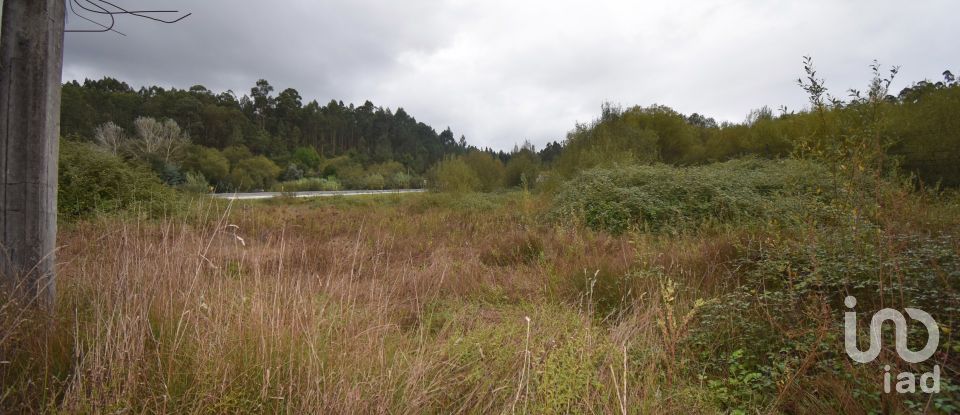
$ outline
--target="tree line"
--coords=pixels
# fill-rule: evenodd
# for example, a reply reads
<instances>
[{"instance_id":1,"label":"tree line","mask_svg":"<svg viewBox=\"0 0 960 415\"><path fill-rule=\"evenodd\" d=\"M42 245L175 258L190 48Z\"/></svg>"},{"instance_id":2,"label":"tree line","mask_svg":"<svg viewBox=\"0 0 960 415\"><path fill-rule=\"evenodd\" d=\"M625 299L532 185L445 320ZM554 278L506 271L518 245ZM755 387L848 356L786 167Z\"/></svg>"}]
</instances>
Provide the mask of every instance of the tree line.
<instances>
[{"instance_id":1,"label":"tree line","mask_svg":"<svg viewBox=\"0 0 960 415\"><path fill-rule=\"evenodd\" d=\"M274 87L266 80L258 80L248 94L239 96L232 91L216 93L201 85L181 89L152 86L136 90L124 82L107 77L99 80L71 81L64 84L62 90L61 133L68 140L96 143L118 156L148 164L169 184L180 185L192 178L224 190L269 188L278 180L317 179L318 186L324 179L337 180L334 186L357 187L381 187L391 185L411 185L422 182L421 175L445 156L481 150L468 146L463 135L458 138L449 127L440 132L410 115L404 110L379 107L368 101L359 106L334 100L322 105L315 100L305 103L296 89L288 88L274 94ZM487 153L504 161L508 154L485 149ZM160 126L161 140L147 125ZM158 154L155 145L166 146L165 154Z\"/></svg>"},{"instance_id":2,"label":"tree line","mask_svg":"<svg viewBox=\"0 0 960 415\"><path fill-rule=\"evenodd\" d=\"M766 158L780 158L812 150L823 151L837 144L823 141L850 140L852 135L862 130L868 119L881 121L871 124L871 133L884 144L887 168L895 168L914 176L927 185L960 186L960 117L956 116L960 103L960 83L950 71L943 72L943 80L938 82L919 81L895 94L885 94L896 70L888 77L882 76L874 65L874 77L869 86L871 92L882 89L885 95L876 100L866 100L857 89L848 90L849 100L830 96L821 82L817 83L819 98L808 109L797 112L781 107L777 113L768 107L753 110L739 123L717 123L714 119L695 113L688 116L661 105L625 108L604 103L599 118L590 123L577 125L567 136L551 165L561 177L570 177L582 170L601 165L636 163L664 163L678 165L704 164L747 156Z\"/></svg>"},{"instance_id":3,"label":"tree line","mask_svg":"<svg viewBox=\"0 0 960 415\"><path fill-rule=\"evenodd\" d=\"M911 174L927 185L960 186L960 118L955 115L960 105L960 83L949 70L944 72L942 82L919 81L895 94L887 94L895 70L885 79L875 65L869 93L883 92L867 109L857 90L848 90L849 101L830 96L813 72L807 81L798 80L811 96L811 107L801 111L773 110L765 106L750 112L741 123L722 122L698 113L686 115L662 105L623 107L604 103L599 117L590 123L576 124L563 141L553 141L538 151L529 141L507 152L469 146L464 135L457 138L449 127L440 132L412 117L401 108L394 111L366 102L360 107L333 100L323 106L314 101L304 104L298 92L290 87L274 95L274 88L265 80L258 81L249 94L238 97L231 91L216 94L199 85L185 90L152 87L135 90L123 82L110 78L65 83L63 87L62 132L67 139L92 142L113 155L151 167L166 183L200 191L268 189L279 190L334 190L344 188L374 189L429 186L444 191L490 191L511 187L533 187L551 180L563 180L591 167L630 163L703 164L750 156L773 159L827 149L861 131L867 117L883 122L872 122L870 130L884 146L885 164Z\"/></svg>"}]
</instances>

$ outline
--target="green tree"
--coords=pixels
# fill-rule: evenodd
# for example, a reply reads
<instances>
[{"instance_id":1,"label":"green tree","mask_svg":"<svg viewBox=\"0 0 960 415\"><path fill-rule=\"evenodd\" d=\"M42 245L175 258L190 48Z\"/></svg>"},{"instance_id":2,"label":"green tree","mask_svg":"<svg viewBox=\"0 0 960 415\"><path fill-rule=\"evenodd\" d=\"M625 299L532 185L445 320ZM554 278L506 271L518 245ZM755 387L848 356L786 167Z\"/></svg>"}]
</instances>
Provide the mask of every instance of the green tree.
<instances>
[{"instance_id":1,"label":"green tree","mask_svg":"<svg viewBox=\"0 0 960 415\"><path fill-rule=\"evenodd\" d=\"M539 162L533 152L528 149L523 149L518 152L513 154L505 167L505 179L504 184L508 187L522 186L529 187L533 187L537 179L539 171Z\"/></svg>"},{"instance_id":2,"label":"green tree","mask_svg":"<svg viewBox=\"0 0 960 415\"><path fill-rule=\"evenodd\" d=\"M298 91L292 88L287 88L279 93L276 99L276 117L280 122L286 124L290 130L294 129L298 121L298 116L302 107L302 99ZM289 131L283 136L290 136Z\"/></svg>"},{"instance_id":3,"label":"green tree","mask_svg":"<svg viewBox=\"0 0 960 415\"><path fill-rule=\"evenodd\" d=\"M258 121L261 128L265 128L265 123L266 119L270 114L275 106L276 102L271 95L274 89L266 79L259 79L251 90L252 106L253 113Z\"/></svg>"},{"instance_id":4,"label":"green tree","mask_svg":"<svg viewBox=\"0 0 960 415\"><path fill-rule=\"evenodd\" d=\"M274 162L263 156L255 156L240 161L233 168L226 181L228 186L233 189L242 190L251 190L268 189L273 185L280 174L282 170Z\"/></svg>"},{"instance_id":5,"label":"green tree","mask_svg":"<svg viewBox=\"0 0 960 415\"><path fill-rule=\"evenodd\" d=\"M390 185L395 188L400 189L405 189L410 187L414 180L413 176L405 172L396 172L390 179Z\"/></svg>"},{"instance_id":6,"label":"green tree","mask_svg":"<svg viewBox=\"0 0 960 415\"><path fill-rule=\"evenodd\" d=\"M366 184L365 181L367 174L363 167L359 164L348 158L344 158L345 161L334 165L328 166L332 169L325 169L325 172L329 172L333 174L324 174L328 176L335 175L346 188L356 189L365 188Z\"/></svg>"},{"instance_id":7,"label":"green tree","mask_svg":"<svg viewBox=\"0 0 960 415\"><path fill-rule=\"evenodd\" d=\"M675 130L684 128L677 125L687 123L683 117L678 117L670 122L671 115L666 107L635 107L624 112L621 108L608 104L604 104L600 118L588 125L579 123L568 135L565 147L555 165L562 176L571 177L577 172L594 167L633 163L650 163L661 160L661 147L666 141L671 140Z\"/></svg>"},{"instance_id":8,"label":"green tree","mask_svg":"<svg viewBox=\"0 0 960 415\"><path fill-rule=\"evenodd\" d=\"M216 149L197 145L193 145L187 151L181 166L186 171L200 174L207 179L214 183L219 183L227 177L230 171L230 162L221 152Z\"/></svg>"},{"instance_id":9,"label":"green tree","mask_svg":"<svg viewBox=\"0 0 960 415\"><path fill-rule=\"evenodd\" d=\"M290 161L297 164L298 166L302 166L311 169L316 169L322 161L321 157L314 147L297 147L291 155Z\"/></svg>"},{"instance_id":10,"label":"green tree","mask_svg":"<svg viewBox=\"0 0 960 415\"><path fill-rule=\"evenodd\" d=\"M506 170L503 164L499 159L495 159L491 154L476 150L472 150L461 158L470 168L480 181L480 191L489 192L500 188L503 186Z\"/></svg>"},{"instance_id":11,"label":"green tree","mask_svg":"<svg viewBox=\"0 0 960 415\"><path fill-rule=\"evenodd\" d=\"M431 179L429 182L432 189L443 192L459 193L477 191L481 186L481 182L472 169L461 159L453 156L449 156L435 165L431 170L429 175Z\"/></svg>"},{"instance_id":12,"label":"green tree","mask_svg":"<svg viewBox=\"0 0 960 415\"><path fill-rule=\"evenodd\" d=\"M375 190L381 190L385 188L386 182L383 176L379 174L373 173L367 175L364 180L364 187L368 189Z\"/></svg>"},{"instance_id":13,"label":"green tree","mask_svg":"<svg viewBox=\"0 0 960 415\"><path fill-rule=\"evenodd\" d=\"M403 165L405 173L416 176L448 154L465 154L469 148L462 136L458 142L449 128L440 133L430 126L418 121L403 109L392 110L376 106L369 100L358 106L333 99L324 106L313 100L305 103L296 88L287 88L274 95L274 87L265 80L258 80L247 95L239 97L231 91L216 93L199 84L184 90L148 86L136 91L127 84L111 78L80 83L73 81L63 84L62 135L93 141L95 127L109 121L134 136L136 117L147 117L159 120L173 120L196 144L219 149L243 145L254 155L265 155L282 165L292 162L307 170L316 163L312 155L296 154L298 148L314 148L318 154L331 158L347 156L360 165L395 161ZM178 164L180 159L149 156L159 174ZM228 159L234 164L249 156L245 154L229 155ZM388 180L397 172L393 171L387 174L379 173ZM358 176L361 187L364 175Z\"/></svg>"},{"instance_id":14,"label":"green tree","mask_svg":"<svg viewBox=\"0 0 960 415\"><path fill-rule=\"evenodd\" d=\"M222 155L229 161L231 167L235 166L242 160L252 157L253 155L249 149L245 146L241 145L237 145L235 146L231 146L226 148L222 151Z\"/></svg>"},{"instance_id":15,"label":"green tree","mask_svg":"<svg viewBox=\"0 0 960 415\"><path fill-rule=\"evenodd\" d=\"M398 162L394 161L390 161L372 165L367 168L367 171L372 174L377 174L385 178L389 178L393 176L398 173L404 172L408 169L404 165Z\"/></svg>"}]
</instances>

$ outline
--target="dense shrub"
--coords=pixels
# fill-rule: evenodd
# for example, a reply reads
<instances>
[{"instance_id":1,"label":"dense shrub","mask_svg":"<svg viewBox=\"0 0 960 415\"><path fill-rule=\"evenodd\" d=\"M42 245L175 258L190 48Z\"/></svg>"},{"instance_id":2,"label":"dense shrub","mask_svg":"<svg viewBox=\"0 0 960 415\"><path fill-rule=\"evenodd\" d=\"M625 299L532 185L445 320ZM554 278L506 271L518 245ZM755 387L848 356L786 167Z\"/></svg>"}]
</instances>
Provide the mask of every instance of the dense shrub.
<instances>
[{"instance_id":1,"label":"dense shrub","mask_svg":"<svg viewBox=\"0 0 960 415\"><path fill-rule=\"evenodd\" d=\"M433 167L430 172L430 185L432 189L439 191L457 193L475 191L479 190L481 186L481 182L475 173L462 159L454 157L449 157Z\"/></svg>"},{"instance_id":2,"label":"dense shrub","mask_svg":"<svg viewBox=\"0 0 960 415\"><path fill-rule=\"evenodd\" d=\"M286 181L290 181L302 179L305 173L294 163L288 164L281 177L282 180Z\"/></svg>"},{"instance_id":3,"label":"dense shrub","mask_svg":"<svg viewBox=\"0 0 960 415\"><path fill-rule=\"evenodd\" d=\"M126 163L116 156L99 150L88 144L61 140L59 163L58 211L62 218L70 220L98 213L110 213L137 206L153 209L161 208L165 204L175 199L176 195L171 189L163 185L157 177L145 167L135 167Z\"/></svg>"},{"instance_id":4,"label":"dense shrub","mask_svg":"<svg viewBox=\"0 0 960 415\"><path fill-rule=\"evenodd\" d=\"M465 154L458 156L448 156L434 165L428 173L430 180L430 187L437 191L456 192L476 191L491 192L500 189L506 184L511 184L507 178L507 170L501 160L495 157L490 153L477 150L472 150ZM536 173L535 154L527 148L520 153L513 155L514 165L513 169L515 182L513 185L519 185L521 176L526 172L531 179L535 179Z\"/></svg>"},{"instance_id":5,"label":"dense shrub","mask_svg":"<svg viewBox=\"0 0 960 415\"><path fill-rule=\"evenodd\" d=\"M228 176L230 169L230 161L219 150L212 148L195 145L190 147L187 151L181 166L184 171L202 174L208 180L218 183Z\"/></svg>"},{"instance_id":6,"label":"dense shrub","mask_svg":"<svg viewBox=\"0 0 960 415\"><path fill-rule=\"evenodd\" d=\"M505 186L510 187L532 187L536 181L540 168L536 155L527 148L513 154L505 166L504 181Z\"/></svg>"},{"instance_id":7,"label":"dense shrub","mask_svg":"<svg viewBox=\"0 0 960 415\"><path fill-rule=\"evenodd\" d=\"M340 184L335 178L331 177L332 178L307 178L291 181L287 181L275 184L271 189L271 191L291 192L306 191L332 191L341 190L342 186Z\"/></svg>"},{"instance_id":8,"label":"dense shrub","mask_svg":"<svg viewBox=\"0 0 960 415\"><path fill-rule=\"evenodd\" d=\"M705 166L689 167L673 167L664 165L599 168L586 171L562 186L555 199L551 214L555 218L571 218L581 221L589 227L619 234L634 226L646 230L656 231L666 228L677 229L695 227L707 223L735 223L768 219L782 221L807 214L809 207L827 194L825 190L831 187L831 178L824 168L814 163L793 160L771 161L747 159Z\"/></svg>"},{"instance_id":9,"label":"dense shrub","mask_svg":"<svg viewBox=\"0 0 960 415\"><path fill-rule=\"evenodd\" d=\"M328 161L322 171L323 177L336 176L345 188L354 189L361 189L365 187L366 172L362 165L344 156L342 156Z\"/></svg>"},{"instance_id":10,"label":"dense shrub","mask_svg":"<svg viewBox=\"0 0 960 415\"><path fill-rule=\"evenodd\" d=\"M746 247L751 254L735 261L738 285L708 302L701 312L690 339L692 349L699 350L692 372L705 375L718 403L731 409L767 404L777 392L777 383L792 376L791 369L800 367L802 356L817 354L816 363L807 369L803 382L819 379L846 379L854 394L870 400L869 405L879 406L879 383L859 384L849 377L849 360L842 350L843 328L839 313L846 310L843 300L848 295L856 296L860 322L868 321L873 312L885 307L897 309L912 307L931 312L941 330L950 331L956 327L960 308L960 259L955 240L948 236L899 235L878 241L876 236L883 231L867 224L857 229L850 227L820 233L816 241L767 241ZM960 400L960 388L945 386L932 407L947 414ZM954 338L940 340L940 350L956 350L960 346ZM928 394L904 395L908 403L926 404ZM916 335L909 338L911 350L920 349L927 336ZM948 361L939 363L949 372L957 364ZM926 371L933 361L916 365ZM816 387L800 384L799 389Z\"/></svg>"},{"instance_id":11,"label":"dense shrub","mask_svg":"<svg viewBox=\"0 0 960 415\"><path fill-rule=\"evenodd\" d=\"M364 179L364 188L374 190L382 190L386 186L386 182L383 176L379 174L373 173L375 174L368 174Z\"/></svg>"},{"instance_id":12,"label":"dense shrub","mask_svg":"<svg viewBox=\"0 0 960 415\"><path fill-rule=\"evenodd\" d=\"M407 168L401 163L394 161L379 163L368 166L366 170L369 174L377 174L385 178L388 178L398 173L407 171Z\"/></svg>"},{"instance_id":13,"label":"dense shrub","mask_svg":"<svg viewBox=\"0 0 960 415\"><path fill-rule=\"evenodd\" d=\"M252 157L253 155L247 146L239 145L237 146L232 146L222 149L222 155L228 160L231 167L235 166L242 160Z\"/></svg>"},{"instance_id":14,"label":"dense shrub","mask_svg":"<svg viewBox=\"0 0 960 415\"><path fill-rule=\"evenodd\" d=\"M489 153L478 151L472 151L462 157L462 159L474 172L480 181L481 190L487 192L493 191L503 186L504 178L506 172L503 163Z\"/></svg>"},{"instance_id":15,"label":"dense shrub","mask_svg":"<svg viewBox=\"0 0 960 415\"><path fill-rule=\"evenodd\" d=\"M941 83L933 84L921 83L900 93L903 103L890 113L890 135L897 138L896 144L890 149L890 153L900 159L902 170L916 174L918 178L930 185L940 182L943 186L960 187L960 121L955 113L960 106L960 84L954 83L950 86L945 86Z\"/></svg>"},{"instance_id":16,"label":"dense shrub","mask_svg":"<svg viewBox=\"0 0 960 415\"><path fill-rule=\"evenodd\" d=\"M604 104L601 117L588 125L579 124L574 131L569 133L564 151L560 155L556 165L559 172L565 177L569 177L579 171L599 166L609 166L613 163L648 162L662 161L668 163L689 163L702 156L703 148L697 137L698 130L687 118L666 106L654 105L646 108L638 106L630 108L625 111L616 106Z\"/></svg>"},{"instance_id":17,"label":"dense shrub","mask_svg":"<svg viewBox=\"0 0 960 415\"><path fill-rule=\"evenodd\" d=\"M402 172L397 172L390 177L390 185L395 188L399 189L403 189L410 188L414 181L414 177L408 173Z\"/></svg>"},{"instance_id":18,"label":"dense shrub","mask_svg":"<svg viewBox=\"0 0 960 415\"><path fill-rule=\"evenodd\" d=\"M322 157L318 153L314 147L298 147L293 152L291 156L291 162L309 169L316 169L322 161Z\"/></svg>"},{"instance_id":19,"label":"dense shrub","mask_svg":"<svg viewBox=\"0 0 960 415\"><path fill-rule=\"evenodd\" d=\"M281 170L274 162L263 156L257 156L241 160L234 166L230 174L226 179L226 183L229 188L235 190L250 190L267 189L271 187L280 174Z\"/></svg>"},{"instance_id":20,"label":"dense shrub","mask_svg":"<svg viewBox=\"0 0 960 415\"><path fill-rule=\"evenodd\" d=\"M178 186L179 189L188 193L196 193L200 194L205 193L209 193L213 188L210 186L208 181L202 173L188 173L185 176L184 182Z\"/></svg>"}]
</instances>

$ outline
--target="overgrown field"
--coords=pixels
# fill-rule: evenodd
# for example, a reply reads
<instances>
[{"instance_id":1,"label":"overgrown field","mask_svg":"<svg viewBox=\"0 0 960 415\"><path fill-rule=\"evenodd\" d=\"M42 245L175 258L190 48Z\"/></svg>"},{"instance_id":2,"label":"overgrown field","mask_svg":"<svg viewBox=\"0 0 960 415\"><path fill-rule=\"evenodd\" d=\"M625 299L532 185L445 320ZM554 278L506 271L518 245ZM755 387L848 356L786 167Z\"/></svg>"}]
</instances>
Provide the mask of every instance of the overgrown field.
<instances>
[{"instance_id":1,"label":"overgrown field","mask_svg":"<svg viewBox=\"0 0 960 415\"><path fill-rule=\"evenodd\" d=\"M890 182L873 185L864 197L875 202L871 210L835 185L833 176L812 164L746 161L692 168L657 166L587 171L553 193L423 194L226 204L200 200L177 216L99 215L61 225L57 305L53 313L24 311L10 299L0 301L0 412L141 413L806 413L957 412L960 408L959 343L955 336L960 308L960 200L955 194L918 190ZM861 324L878 308L918 307L931 312L941 327L940 347L931 361L910 366L897 357L889 340L877 363L863 365L852 362L843 351L843 297L856 294ZM941 392L935 395L882 393L883 364L918 373L940 364ZM922 328L910 338L913 350L925 339Z\"/></svg>"}]
</instances>

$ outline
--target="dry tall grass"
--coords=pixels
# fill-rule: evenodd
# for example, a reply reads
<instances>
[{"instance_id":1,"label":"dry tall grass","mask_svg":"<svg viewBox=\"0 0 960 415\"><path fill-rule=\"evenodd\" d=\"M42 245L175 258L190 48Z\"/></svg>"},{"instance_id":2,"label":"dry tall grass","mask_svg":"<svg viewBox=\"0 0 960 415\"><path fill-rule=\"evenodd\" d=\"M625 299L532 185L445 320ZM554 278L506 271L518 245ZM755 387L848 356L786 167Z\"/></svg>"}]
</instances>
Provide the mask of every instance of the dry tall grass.
<instances>
[{"instance_id":1,"label":"dry tall grass","mask_svg":"<svg viewBox=\"0 0 960 415\"><path fill-rule=\"evenodd\" d=\"M638 247L628 240L590 232L532 224L513 199L506 207L491 209L452 209L431 204L427 195L419 201L399 203L389 198L373 203L274 205L199 206L200 217L158 220L102 219L64 227L61 237L59 292L54 316L31 313L21 316L0 345L3 407L13 410L100 413L129 409L135 412L445 413L575 411L624 412L629 408L664 409L679 408L658 382L664 348L656 327L659 300L651 297L611 325L599 325L582 284L600 267L622 273L636 261ZM644 360L627 359L640 350Z\"/></svg>"},{"instance_id":2,"label":"dry tall grass","mask_svg":"<svg viewBox=\"0 0 960 415\"><path fill-rule=\"evenodd\" d=\"M697 300L723 290L739 247L766 236L745 231L671 237L644 235L617 237L573 227L560 227L536 221L530 199L512 196L487 207L453 206L433 194L351 200L198 206L194 216L159 220L104 218L63 227L58 296L55 313L21 312L10 300L0 301L0 316L6 332L0 338L0 407L6 412L112 413L117 412L184 413L589 413L718 412L702 380L683 372L692 357L682 345L699 306ZM834 399L845 409L859 408L850 393L837 386ZM796 393L797 399L778 399L777 405L794 405L809 398ZM637 270L658 270L657 279ZM841 384L825 381L824 390Z\"/></svg>"}]
</instances>

